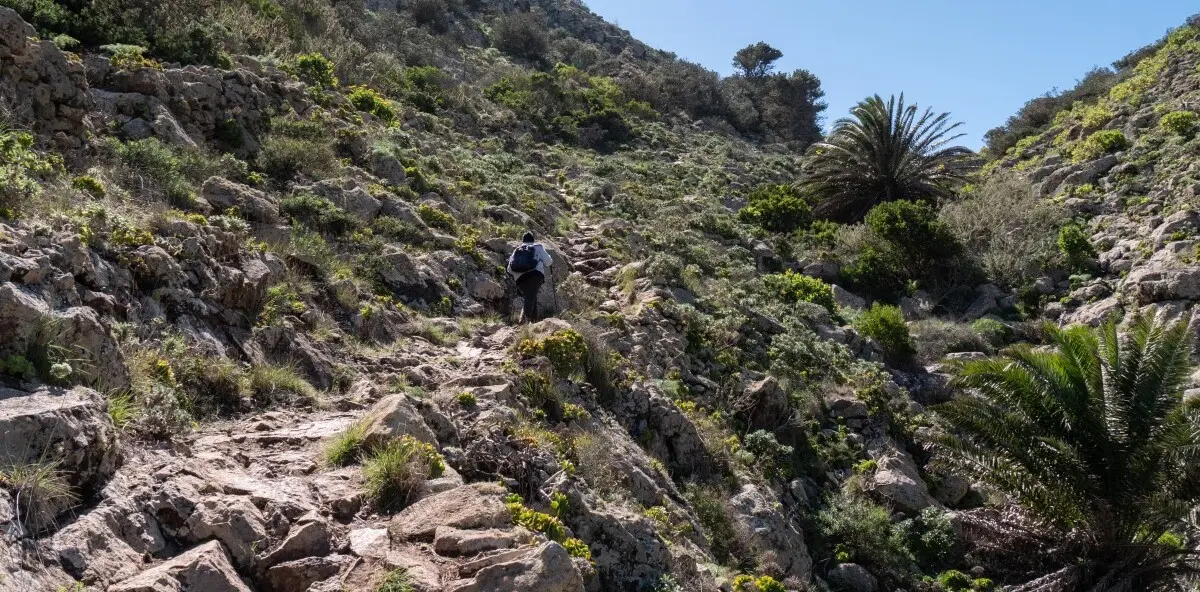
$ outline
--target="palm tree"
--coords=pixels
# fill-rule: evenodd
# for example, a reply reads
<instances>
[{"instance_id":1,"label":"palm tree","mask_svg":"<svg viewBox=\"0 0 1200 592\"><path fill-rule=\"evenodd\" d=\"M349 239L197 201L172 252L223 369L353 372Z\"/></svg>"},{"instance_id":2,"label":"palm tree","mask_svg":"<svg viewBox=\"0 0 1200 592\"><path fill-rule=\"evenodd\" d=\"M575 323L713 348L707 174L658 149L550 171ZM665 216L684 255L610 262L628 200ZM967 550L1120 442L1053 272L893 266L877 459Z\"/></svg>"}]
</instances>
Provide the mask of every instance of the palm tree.
<instances>
[{"instance_id":1,"label":"palm tree","mask_svg":"<svg viewBox=\"0 0 1200 592\"><path fill-rule=\"evenodd\" d=\"M1095 330L1084 327L1046 329L1052 352L1027 345L1013 346L999 358L959 364L958 381L970 393L939 407L936 412L949 423L950 433L940 439L943 460L950 468L993 487L1018 504L1026 516L1057 541L1060 569L1016 589L1029 592L1047 590L1175 590L1182 575L1200 573L1192 513L1200 502L1200 405L1183 402L1182 391L1188 375L1192 346L1187 319L1174 323L1137 313L1121 335L1112 321Z\"/></svg>"},{"instance_id":2,"label":"palm tree","mask_svg":"<svg viewBox=\"0 0 1200 592\"><path fill-rule=\"evenodd\" d=\"M978 167L971 150L960 146L946 147L964 134L952 134L962 123L949 123L949 113L935 115L927 108L919 118L917 105L905 106L903 95L898 99L894 96L886 102L876 95L861 102L851 110L852 118L838 119L830 136L809 148L803 184L820 201L814 212L816 217L843 222L857 222L877 203L899 199L936 201L949 197L955 186L964 182L968 174Z\"/></svg>"}]
</instances>

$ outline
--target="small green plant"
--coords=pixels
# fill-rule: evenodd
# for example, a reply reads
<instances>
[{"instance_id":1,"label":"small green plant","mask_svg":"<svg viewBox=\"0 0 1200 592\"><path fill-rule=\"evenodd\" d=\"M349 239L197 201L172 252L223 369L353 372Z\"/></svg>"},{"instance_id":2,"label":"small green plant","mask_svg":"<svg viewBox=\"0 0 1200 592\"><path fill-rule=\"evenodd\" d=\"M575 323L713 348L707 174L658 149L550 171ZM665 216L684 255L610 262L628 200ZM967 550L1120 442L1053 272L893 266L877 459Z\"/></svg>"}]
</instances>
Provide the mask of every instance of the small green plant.
<instances>
[{"instance_id":1,"label":"small green plant","mask_svg":"<svg viewBox=\"0 0 1200 592\"><path fill-rule=\"evenodd\" d=\"M836 314L837 306L833 296L831 286L818 279L789 270L784 273L766 276L764 282L769 292L775 297L785 302L793 303L800 302L807 302L819 305Z\"/></svg>"},{"instance_id":2,"label":"small green plant","mask_svg":"<svg viewBox=\"0 0 1200 592\"><path fill-rule=\"evenodd\" d=\"M569 500L567 495L561 492L554 492L551 496L551 502L550 507L555 517L562 518L567 512L569 508Z\"/></svg>"},{"instance_id":3,"label":"small green plant","mask_svg":"<svg viewBox=\"0 0 1200 592\"><path fill-rule=\"evenodd\" d=\"M81 43L78 39L66 34L60 34L54 36L51 40L61 51L72 51L80 47Z\"/></svg>"},{"instance_id":4,"label":"small green plant","mask_svg":"<svg viewBox=\"0 0 1200 592\"><path fill-rule=\"evenodd\" d=\"M326 446L323 453L323 459L327 465L337 467L346 466L357 462L361 458L367 427L366 422L356 422L332 439Z\"/></svg>"},{"instance_id":5,"label":"small green plant","mask_svg":"<svg viewBox=\"0 0 1200 592\"><path fill-rule=\"evenodd\" d=\"M404 568L398 568L390 571L386 574L384 578L375 589L374 592L415 592L411 579L407 572Z\"/></svg>"},{"instance_id":6,"label":"small green plant","mask_svg":"<svg viewBox=\"0 0 1200 592\"><path fill-rule=\"evenodd\" d=\"M970 576L960 571L954 570L948 570L938 575L937 580L940 586L947 592L968 592L972 590L972 585L973 581Z\"/></svg>"},{"instance_id":7,"label":"small green plant","mask_svg":"<svg viewBox=\"0 0 1200 592\"><path fill-rule=\"evenodd\" d=\"M296 220L306 224L313 229L339 236L347 234L358 226L358 221L348 213L328 199L311 193L301 193L283 199L280 203L280 211Z\"/></svg>"},{"instance_id":8,"label":"small green plant","mask_svg":"<svg viewBox=\"0 0 1200 592\"><path fill-rule=\"evenodd\" d=\"M873 473L878 467L878 462L873 459L867 459L856 464L854 468L854 473L860 475Z\"/></svg>"},{"instance_id":9,"label":"small green plant","mask_svg":"<svg viewBox=\"0 0 1200 592\"><path fill-rule=\"evenodd\" d=\"M1200 128L1200 115L1193 111L1176 111L1166 114L1160 119L1159 126L1165 131L1175 135L1190 138L1195 135Z\"/></svg>"},{"instance_id":10,"label":"small green plant","mask_svg":"<svg viewBox=\"0 0 1200 592\"><path fill-rule=\"evenodd\" d=\"M107 410L109 416L115 427L119 429L124 429L136 419L138 412L137 404L132 394L126 393L109 395Z\"/></svg>"},{"instance_id":11,"label":"small green plant","mask_svg":"<svg viewBox=\"0 0 1200 592\"><path fill-rule=\"evenodd\" d=\"M568 421L579 422L588 421L591 417L590 413L587 410L580 406L572 403L567 403L563 405L563 418Z\"/></svg>"},{"instance_id":12,"label":"small green plant","mask_svg":"<svg viewBox=\"0 0 1200 592\"><path fill-rule=\"evenodd\" d=\"M107 194L104 186L99 180L94 177L86 175L73 177L71 184L73 188L86 193L97 199L101 199Z\"/></svg>"},{"instance_id":13,"label":"small green plant","mask_svg":"<svg viewBox=\"0 0 1200 592\"><path fill-rule=\"evenodd\" d=\"M385 123L392 123L397 118L397 112L393 103L377 91L365 86L354 86L349 88L348 100L358 110L370 113Z\"/></svg>"},{"instance_id":14,"label":"small green plant","mask_svg":"<svg viewBox=\"0 0 1200 592\"><path fill-rule=\"evenodd\" d=\"M854 323L855 328L862 334L872 338L880 344L889 358L898 361L904 361L910 359L915 352L908 327L899 308L894 306L882 304L877 302L868 310L863 312Z\"/></svg>"},{"instance_id":15,"label":"small green plant","mask_svg":"<svg viewBox=\"0 0 1200 592\"><path fill-rule=\"evenodd\" d=\"M162 67L158 62L150 58L145 57L146 48L140 46L127 44L102 45L100 49L109 53L111 66L118 70L134 70L144 68L162 69Z\"/></svg>"},{"instance_id":16,"label":"small green plant","mask_svg":"<svg viewBox=\"0 0 1200 592\"><path fill-rule=\"evenodd\" d=\"M1013 335L1013 330L1002 322L993 318L988 318L984 317L974 321L971 325L971 329L990 345L994 347L1000 347L1009 341Z\"/></svg>"},{"instance_id":17,"label":"small green plant","mask_svg":"<svg viewBox=\"0 0 1200 592\"><path fill-rule=\"evenodd\" d=\"M320 88L338 88L338 81L335 75L332 61L318 53L309 53L297 56L294 67L296 75L300 80L310 85Z\"/></svg>"},{"instance_id":18,"label":"small green plant","mask_svg":"<svg viewBox=\"0 0 1200 592\"><path fill-rule=\"evenodd\" d=\"M581 558L590 561L592 560L592 554L588 545L583 540L576 538L567 538L561 543L572 557Z\"/></svg>"},{"instance_id":19,"label":"small green plant","mask_svg":"<svg viewBox=\"0 0 1200 592\"><path fill-rule=\"evenodd\" d=\"M378 511L389 514L398 512L408 505L413 495L425 480L442 476L445 469L444 461L439 453L430 445L405 434L405 436L367 454L363 461L363 469L368 497Z\"/></svg>"},{"instance_id":20,"label":"small green plant","mask_svg":"<svg viewBox=\"0 0 1200 592\"><path fill-rule=\"evenodd\" d=\"M452 215L432 206L428 204L420 204L417 209L419 215L429 226L450 232L456 231L457 223Z\"/></svg>"},{"instance_id":21,"label":"small green plant","mask_svg":"<svg viewBox=\"0 0 1200 592\"><path fill-rule=\"evenodd\" d=\"M0 486L10 490L16 502L17 520L27 528L36 533L52 525L56 516L78 500L76 496L57 464L52 462L33 462L31 463L19 463L0 468Z\"/></svg>"},{"instance_id":22,"label":"small green plant","mask_svg":"<svg viewBox=\"0 0 1200 592\"><path fill-rule=\"evenodd\" d=\"M460 393L456 396L456 400L461 407L468 410L476 408L477 402L475 395L470 392L465 391Z\"/></svg>"}]
</instances>

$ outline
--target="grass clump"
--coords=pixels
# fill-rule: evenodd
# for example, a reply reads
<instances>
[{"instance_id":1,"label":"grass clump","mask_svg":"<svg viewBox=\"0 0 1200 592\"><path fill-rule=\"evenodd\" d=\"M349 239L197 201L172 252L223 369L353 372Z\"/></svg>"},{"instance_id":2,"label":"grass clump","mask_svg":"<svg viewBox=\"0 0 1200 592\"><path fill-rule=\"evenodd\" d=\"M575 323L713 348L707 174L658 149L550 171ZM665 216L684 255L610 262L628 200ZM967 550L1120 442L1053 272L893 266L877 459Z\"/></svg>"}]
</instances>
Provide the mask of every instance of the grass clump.
<instances>
[{"instance_id":1,"label":"grass clump","mask_svg":"<svg viewBox=\"0 0 1200 592\"><path fill-rule=\"evenodd\" d=\"M456 401L462 408L470 410L477 407L477 399L473 393L464 391L460 393L456 396Z\"/></svg>"},{"instance_id":2,"label":"grass clump","mask_svg":"<svg viewBox=\"0 0 1200 592\"><path fill-rule=\"evenodd\" d=\"M317 401L319 397L317 390L292 367L286 366L266 364L253 366L249 373L249 391L254 400L264 405L275 403L289 403L302 402L311 404Z\"/></svg>"},{"instance_id":3,"label":"grass clump","mask_svg":"<svg viewBox=\"0 0 1200 592\"><path fill-rule=\"evenodd\" d=\"M337 236L345 235L357 227L359 223L349 213L326 198L308 192L304 192L283 199L280 203L280 210L294 220L304 223L311 228Z\"/></svg>"},{"instance_id":4,"label":"grass clump","mask_svg":"<svg viewBox=\"0 0 1200 592\"><path fill-rule=\"evenodd\" d=\"M77 501L76 495L56 463L43 462L16 463L0 469L0 485L12 493L16 506L17 518L24 527L33 533L37 533L54 524L55 517Z\"/></svg>"},{"instance_id":5,"label":"grass clump","mask_svg":"<svg viewBox=\"0 0 1200 592\"><path fill-rule=\"evenodd\" d=\"M895 306L882 304L877 302L868 310L863 312L854 323L855 328L862 334L872 338L880 344L889 358L896 361L905 361L910 359L915 351L908 327L899 308Z\"/></svg>"},{"instance_id":6,"label":"grass clump","mask_svg":"<svg viewBox=\"0 0 1200 592\"><path fill-rule=\"evenodd\" d=\"M411 579L404 568L398 568L388 572L380 583L375 588L374 592L414 592L415 588L412 586Z\"/></svg>"},{"instance_id":7,"label":"grass clump","mask_svg":"<svg viewBox=\"0 0 1200 592\"><path fill-rule=\"evenodd\" d=\"M367 427L367 423L359 421L353 424L344 431L333 438L326 446L323 452L323 459L326 465L337 467L347 466L358 462L362 456Z\"/></svg>"},{"instance_id":8,"label":"grass clump","mask_svg":"<svg viewBox=\"0 0 1200 592\"><path fill-rule=\"evenodd\" d=\"M407 435L367 453L363 460L363 469L368 497L377 511L387 514L395 513L407 507L414 493L428 479L440 477L445 471L444 460L433 446Z\"/></svg>"}]
</instances>

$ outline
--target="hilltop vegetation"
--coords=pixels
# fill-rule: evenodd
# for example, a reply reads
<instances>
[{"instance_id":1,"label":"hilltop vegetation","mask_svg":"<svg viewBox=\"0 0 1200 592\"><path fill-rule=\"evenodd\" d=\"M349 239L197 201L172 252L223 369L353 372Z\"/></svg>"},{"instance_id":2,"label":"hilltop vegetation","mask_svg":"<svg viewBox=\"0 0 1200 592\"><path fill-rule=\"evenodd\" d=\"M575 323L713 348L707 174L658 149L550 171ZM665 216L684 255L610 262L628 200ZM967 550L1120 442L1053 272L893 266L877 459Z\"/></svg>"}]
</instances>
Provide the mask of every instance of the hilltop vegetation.
<instances>
[{"instance_id":1,"label":"hilltop vegetation","mask_svg":"<svg viewBox=\"0 0 1200 592\"><path fill-rule=\"evenodd\" d=\"M1200 298L1194 159L1200 122L1200 27L1193 21L1065 93L1035 100L990 137L983 156L957 146L953 116L894 97L869 96L821 137L821 82L808 71L775 72L780 51L759 41L730 56L738 74L726 78L638 42L573 1L445 1L191 0L187 2L0 0L0 100L0 333L0 424L28 444L0 470L3 543L30 550L26 561L0 554L0 585L128 590L207 565L234 590L323 590L350 582L364 590L501 590L513 573L534 590L817 590L1174 589L1194 566L1191 410L1187 325L1174 322ZM533 230L556 258L540 306L556 318L528 327L511 326L517 304L504 261L524 231ZM1100 331L1046 328L1046 321L1104 326ZM140 516L123 531L101 516ZM69 418L45 401L69 401ZM1102 324L1127 313L1128 327Z\"/></svg>"}]
</instances>

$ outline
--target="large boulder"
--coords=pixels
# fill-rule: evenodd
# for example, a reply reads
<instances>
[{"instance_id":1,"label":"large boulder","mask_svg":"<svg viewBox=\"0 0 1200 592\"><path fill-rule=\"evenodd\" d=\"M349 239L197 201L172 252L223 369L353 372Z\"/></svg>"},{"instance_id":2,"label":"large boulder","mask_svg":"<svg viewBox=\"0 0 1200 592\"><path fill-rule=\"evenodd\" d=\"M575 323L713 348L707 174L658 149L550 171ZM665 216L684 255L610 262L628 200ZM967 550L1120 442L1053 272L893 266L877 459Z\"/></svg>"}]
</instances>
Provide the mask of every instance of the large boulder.
<instances>
[{"instance_id":1,"label":"large boulder","mask_svg":"<svg viewBox=\"0 0 1200 592\"><path fill-rule=\"evenodd\" d=\"M223 213L233 208L237 208L241 215L251 222L270 224L278 222L280 217L278 208L263 192L221 177L213 176L204 182L201 193L203 198L219 213Z\"/></svg>"},{"instance_id":2,"label":"large boulder","mask_svg":"<svg viewBox=\"0 0 1200 592\"><path fill-rule=\"evenodd\" d=\"M70 358L79 358L83 361L72 364L74 372L73 378L105 390L121 390L129 387L130 379L127 368L119 346L107 329L101 322L98 314L92 308L76 307L55 315L55 321L59 326L57 335L53 341L70 348Z\"/></svg>"},{"instance_id":3,"label":"large boulder","mask_svg":"<svg viewBox=\"0 0 1200 592\"><path fill-rule=\"evenodd\" d=\"M1136 269L1128 274L1123 285L1123 289L1126 295L1135 299L1138 304L1149 304L1162 301L1175 300L1200 300L1200 266L1170 267L1165 264L1156 263Z\"/></svg>"},{"instance_id":4,"label":"large boulder","mask_svg":"<svg viewBox=\"0 0 1200 592\"><path fill-rule=\"evenodd\" d=\"M489 566L479 571L472 581L453 584L447 589L453 592L582 592L584 588L583 578L566 549L554 542L546 542L520 559Z\"/></svg>"},{"instance_id":5,"label":"large boulder","mask_svg":"<svg viewBox=\"0 0 1200 592\"><path fill-rule=\"evenodd\" d=\"M99 489L115 472L121 459L117 433L108 414L106 399L95 391L81 387L70 389L43 387L31 392L0 388L0 446L5 462L18 463L56 462L70 484L89 494Z\"/></svg>"},{"instance_id":6,"label":"large boulder","mask_svg":"<svg viewBox=\"0 0 1200 592\"><path fill-rule=\"evenodd\" d=\"M743 526L758 548L771 554L779 569L786 577L800 581L807 581L810 575L812 564L804 539L804 534L796 524L785 516L773 496L769 497L755 485L746 484L741 492L730 500L731 507L735 510L737 522Z\"/></svg>"},{"instance_id":7,"label":"large boulder","mask_svg":"<svg viewBox=\"0 0 1200 592\"><path fill-rule=\"evenodd\" d=\"M744 420L751 429L773 429L788 421L790 417L788 396L775 377L758 375L745 380L742 386L742 394L736 405L738 417Z\"/></svg>"},{"instance_id":8,"label":"large boulder","mask_svg":"<svg viewBox=\"0 0 1200 592\"><path fill-rule=\"evenodd\" d=\"M876 459L878 467L868 480L867 489L894 509L909 514L914 514L927 507L939 505L937 501L932 497L913 460L907 453L893 449L880 453Z\"/></svg>"},{"instance_id":9,"label":"large boulder","mask_svg":"<svg viewBox=\"0 0 1200 592\"><path fill-rule=\"evenodd\" d=\"M420 413L405 394L393 394L378 401L368 412L365 417L366 426L363 445L368 448L383 445L393 439L408 435L427 443L437 446L437 437L424 421Z\"/></svg>"},{"instance_id":10,"label":"large boulder","mask_svg":"<svg viewBox=\"0 0 1200 592\"><path fill-rule=\"evenodd\" d=\"M878 583L875 577L863 567L857 564L849 563L844 563L838 565L829 571L827 578L830 585L836 590L844 592L876 592L878 588Z\"/></svg>"},{"instance_id":11,"label":"large boulder","mask_svg":"<svg viewBox=\"0 0 1200 592\"><path fill-rule=\"evenodd\" d=\"M503 500L505 489L493 483L478 483L443 492L419 501L405 509L394 517L388 527L389 533L393 541L433 541L439 527L451 527L461 529L476 529L497 528L511 525L511 514Z\"/></svg>"},{"instance_id":12,"label":"large boulder","mask_svg":"<svg viewBox=\"0 0 1200 592\"><path fill-rule=\"evenodd\" d=\"M220 542L210 541L169 560L134 577L109 588L109 592L251 592L250 588L241 580L229 561L228 556Z\"/></svg>"}]
</instances>

